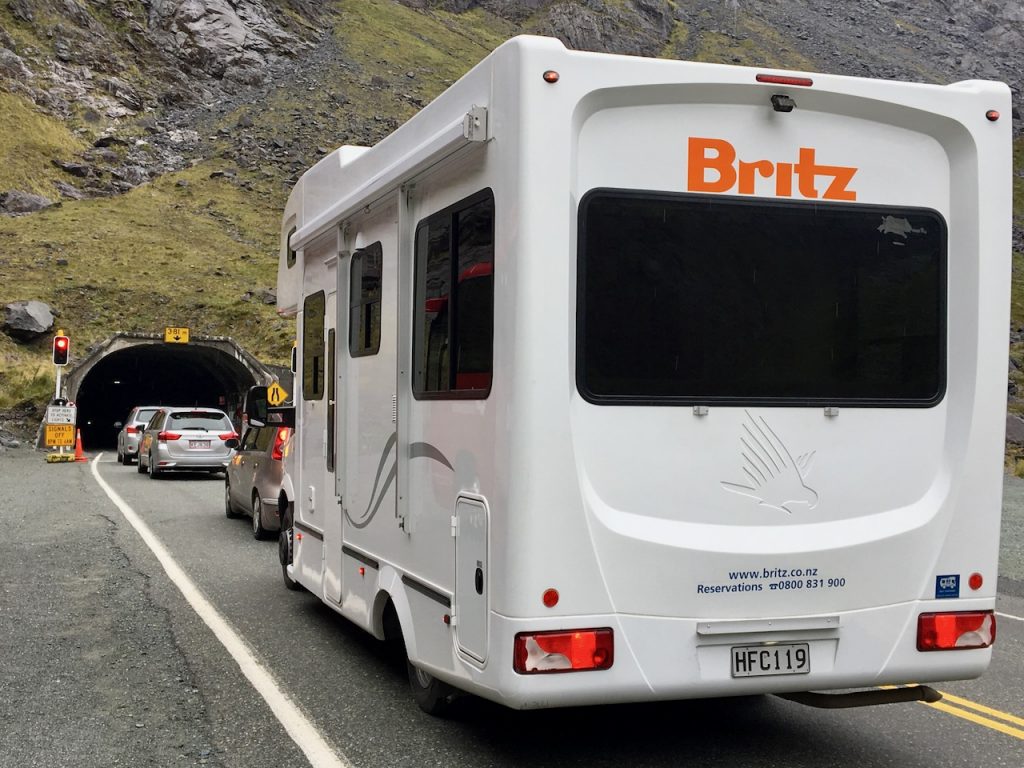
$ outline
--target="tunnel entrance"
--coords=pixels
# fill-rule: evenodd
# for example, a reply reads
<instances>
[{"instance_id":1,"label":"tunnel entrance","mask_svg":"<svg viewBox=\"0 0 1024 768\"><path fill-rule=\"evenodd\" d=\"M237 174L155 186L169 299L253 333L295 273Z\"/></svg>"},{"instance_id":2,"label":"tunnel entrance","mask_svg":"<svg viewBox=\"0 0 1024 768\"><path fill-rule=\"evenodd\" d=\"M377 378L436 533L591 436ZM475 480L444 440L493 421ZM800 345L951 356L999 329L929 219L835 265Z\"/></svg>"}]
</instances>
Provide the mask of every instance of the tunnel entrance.
<instances>
[{"instance_id":1,"label":"tunnel entrance","mask_svg":"<svg viewBox=\"0 0 1024 768\"><path fill-rule=\"evenodd\" d=\"M118 334L102 344L68 374L64 395L78 406L77 425L81 432L83 445L88 450L115 449L119 428L114 424L124 421L132 407L143 405L203 406L221 408L240 427L238 412L245 393L253 385L268 385L277 378L272 370L265 366L227 337L193 337L188 344L164 343L163 338L155 335Z\"/></svg>"}]
</instances>

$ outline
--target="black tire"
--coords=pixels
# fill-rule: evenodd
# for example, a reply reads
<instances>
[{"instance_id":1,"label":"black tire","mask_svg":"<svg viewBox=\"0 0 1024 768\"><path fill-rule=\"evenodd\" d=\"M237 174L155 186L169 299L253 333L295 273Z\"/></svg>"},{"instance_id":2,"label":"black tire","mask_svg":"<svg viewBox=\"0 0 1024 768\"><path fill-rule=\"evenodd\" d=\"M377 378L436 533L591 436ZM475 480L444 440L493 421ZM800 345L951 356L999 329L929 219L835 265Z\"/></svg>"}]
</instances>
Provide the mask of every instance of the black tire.
<instances>
[{"instance_id":1,"label":"black tire","mask_svg":"<svg viewBox=\"0 0 1024 768\"><path fill-rule=\"evenodd\" d=\"M430 715L441 717L445 716L450 710L457 693L453 687L439 680L428 673L417 668L412 662L407 660L407 668L411 691L414 699L421 710Z\"/></svg>"},{"instance_id":2,"label":"black tire","mask_svg":"<svg viewBox=\"0 0 1024 768\"><path fill-rule=\"evenodd\" d=\"M121 463L125 466L130 466L132 463L132 455L125 453L121 457Z\"/></svg>"},{"instance_id":3,"label":"black tire","mask_svg":"<svg viewBox=\"0 0 1024 768\"><path fill-rule=\"evenodd\" d=\"M268 533L263 525L262 518L263 508L262 501L258 492L254 491L252 495L252 529L254 538L258 540L263 540L268 538Z\"/></svg>"},{"instance_id":4,"label":"black tire","mask_svg":"<svg viewBox=\"0 0 1024 768\"><path fill-rule=\"evenodd\" d=\"M118 449L117 454L117 463L122 464L122 465L125 463L124 459L124 455L121 451L119 447Z\"/></svg>"},{"instance_id":5,"label":"black tire","mask_svg":"<svg viewBox=\"0 0 1024 768\"><path fill-rule=\"evenodd\" d=\"M149 477L152 481L153 480L157 479L160 472L157 468L156 463L153 458L152 454L149 454L148 459L148 466L147 466Z\"/></svg>"},{"instance_id":6,"label":"black tire","mask_svg":"<svg viewBox=\"0 0 1024 768\"><path fill-rule=\"evenodd\" d=\"M225 479L225 493L224 497L225 507L225 514L227 518L232 519L239 517L239 514L236 510L231 500L230 489L230 485Z\"/></svg>"},{"instance_id":7,"label":"black tire","mask_svg":"<svg viewBox=\"0 0 1024 768\"><path fill-rule=\"evenodd\" d=\"M142 474L146 473L146 469L143 465L141 458L141 451L137 458L137 473Z\"/></svg>"},{"instance_id":8,"label":"black tire","mask_svg":"<svg viewBox=\"0 0 1024 768\"><path fill-rule=\"evenodd\" d=\"M286 511L282 516L281 526L278 539L279 549L279 560L281 565L283 581L286 588L292 591L298 591L302 589L302 585L290 577L287 570L287 566L292 563L293 555L293 543L294 529L292 523L292 516L290 511Z\"/></svg>"}]
</instances>

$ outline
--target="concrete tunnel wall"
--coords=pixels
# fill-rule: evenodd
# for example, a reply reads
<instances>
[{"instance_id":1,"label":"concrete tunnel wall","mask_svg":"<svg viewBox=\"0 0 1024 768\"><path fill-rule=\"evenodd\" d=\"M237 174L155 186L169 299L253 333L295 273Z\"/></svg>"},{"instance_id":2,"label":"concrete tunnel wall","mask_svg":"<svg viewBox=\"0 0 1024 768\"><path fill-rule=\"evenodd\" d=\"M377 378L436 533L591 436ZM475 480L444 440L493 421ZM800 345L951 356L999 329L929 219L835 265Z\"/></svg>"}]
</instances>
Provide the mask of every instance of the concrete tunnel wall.
<instances>
[{"instance_id":1,"label":"concrete tunnel wall","mask_svg":"<svg viewBox=\"0 0 1024 768\"><path fill-rule=\"evenodd\" d=\"M249 387L257 385L268 385L276 379L275 373L228 337L191 337L189 344L165 343L160 335L120 333L107 339L67 372L62 389L64 397L78 405L77 426L81 430L83 446L88 450L115 449L118 429L114 422L123 422L132 408L138 405L210 406L224 410L240 426L235 416Z\"/></svg>"}]
</instances>

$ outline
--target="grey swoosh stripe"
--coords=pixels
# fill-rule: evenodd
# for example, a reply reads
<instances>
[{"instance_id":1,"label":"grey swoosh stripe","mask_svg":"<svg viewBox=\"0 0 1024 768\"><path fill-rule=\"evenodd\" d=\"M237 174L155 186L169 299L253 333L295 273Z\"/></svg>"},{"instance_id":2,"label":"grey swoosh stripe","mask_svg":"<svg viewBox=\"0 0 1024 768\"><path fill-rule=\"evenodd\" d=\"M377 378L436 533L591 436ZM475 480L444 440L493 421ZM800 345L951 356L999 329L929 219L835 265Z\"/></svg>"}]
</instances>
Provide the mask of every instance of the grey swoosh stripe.
<instances>
[{"instance_id":1,"label":"grey swoosh stripe","mask_svg":"<svg viewBox=\"0 0 1024 768\"><path fill-rule=\"evenodd\" d=\"M430 458L437 461L445 466L449 469L454 471L454 468L441 451L433 445L425 442L417 442L409 444L409 455L410 459L420 457Z\"/></svg>"}]
</instances>

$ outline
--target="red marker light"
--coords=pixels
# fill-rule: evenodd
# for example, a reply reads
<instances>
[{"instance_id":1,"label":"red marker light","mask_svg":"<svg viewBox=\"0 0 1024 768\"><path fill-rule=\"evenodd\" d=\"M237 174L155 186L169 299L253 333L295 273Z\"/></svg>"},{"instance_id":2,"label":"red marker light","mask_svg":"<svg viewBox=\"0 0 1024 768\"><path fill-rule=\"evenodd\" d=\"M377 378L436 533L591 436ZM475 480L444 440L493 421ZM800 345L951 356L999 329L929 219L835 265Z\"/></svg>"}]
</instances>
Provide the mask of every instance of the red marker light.
<instances>
[{"instance_id":1,"label":"red marker light","mask_svg":"<svg viewBox=\"0 0 1024 768\"><path fill-rule=\"evenodd\" d=\"M361 566L358 568L358 572L360 576L365 576L365 567Z\"/></svg>"},{"instance_id":2,"label":"red marker light","mask_svg":"<svg viewBox=\"0 0 1024 768\"><path fill-rule=\"evenodd\" d=\"M555 589L552 588L547 590L543 593L542 598L543 604L548 608L553 608L559 602L559 592Z\"/></svg>"},{"instance_id":3,"label":"red marker light","mask_svg":"<svg viewBox=\"0 0 1024 768\"><path fill-rule=\"evenodd\" d=\"M805 77L787 76L764 74L758 74L756 77L757 82L780 85L787 85L809 87L813 85L813 79Z\"/></svg>"},{"instance_id":4,"label":"red marker light","mask_svg":"<svg viewBox=\"0 0 1024 768\"><path fill-rule=\"evenodd\" d=\"M556 71L552 70L548 70L543 73L543 78L547 83L552 84L556 83L560 78L560 74Z\"/></svg>"},{"instance_id":5,"label":"red marker light","mask_svg":"<svg viewBox=\"0 0 1024 768\"><path fill-rule=\"evenodd\" d=\"M988 110L985 115L988 120L992 122L998 121L1000 119L1000 115L999 111L995 110Z\"/></svg>"},{"instance_id":6,"label":"red marker light","mask_svg":"<svg viewBox=\"0 0 1024 768\"><path fill-rule=\"evenodd\" d=\"M979 573L976 572L971 574L968 580L968 584L971 589L976 591L982 587L984 581L983 576Z\"/></svg>"}]
</instances>

